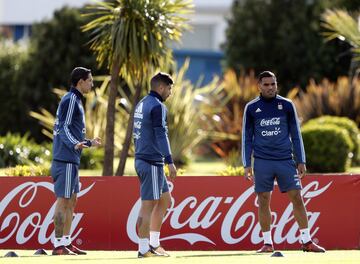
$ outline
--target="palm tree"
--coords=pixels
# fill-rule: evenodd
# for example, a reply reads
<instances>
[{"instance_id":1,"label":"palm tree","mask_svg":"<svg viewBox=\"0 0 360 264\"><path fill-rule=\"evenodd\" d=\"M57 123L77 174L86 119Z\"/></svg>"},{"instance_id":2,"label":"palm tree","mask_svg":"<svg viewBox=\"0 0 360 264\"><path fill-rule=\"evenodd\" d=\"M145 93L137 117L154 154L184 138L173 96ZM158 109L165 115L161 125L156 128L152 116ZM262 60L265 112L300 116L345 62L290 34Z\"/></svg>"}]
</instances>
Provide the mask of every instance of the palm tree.
<instances>
[{"instance_id":1,"label":"palm tree","mask_svg":"<svg viewBox=\"0 0 360 264\"><path fill-rule=\"evenodd\" d=\"M322 19L323 21L322 26L328 30L328 31L324 33L325 39L329 41L337 38L348 43L353 47L352 52L354 56L352 60L349 72L350 79L353 75L360 59L360 20L358 24L355 18L350 15L347 11L338 9L332 10L328 9L322 15ZM360 14L358 14L357 18L360 19Z\"/></svg>"},{"instance_id":2,"label":"palm tree","mask_svg":"<svg viewBox=\"0 0 360 264\"><path fill-rule=\"evenodd\" d=\"M100 65L107 63L111 73L111 80L107 113L107 119L103 175L113 175L115 102L118 91L119 76L126 80L131 80L131 86L135 87L134 95L124 142L116 175L123 175L127 156L130 145L133 126L133 114L141 93L142 87L145 87L150 73L161 66L163 61L169 59L170 50L168 46L170 40L179 41L183 30L187 28L186 19L183 15L191 11L192 6L190 0L114 0L101 2L88 7L88 11L85 15L93 19L83 27L83 31L90 31L92 37L90 43Z\"/></svg>"}]
</instances>

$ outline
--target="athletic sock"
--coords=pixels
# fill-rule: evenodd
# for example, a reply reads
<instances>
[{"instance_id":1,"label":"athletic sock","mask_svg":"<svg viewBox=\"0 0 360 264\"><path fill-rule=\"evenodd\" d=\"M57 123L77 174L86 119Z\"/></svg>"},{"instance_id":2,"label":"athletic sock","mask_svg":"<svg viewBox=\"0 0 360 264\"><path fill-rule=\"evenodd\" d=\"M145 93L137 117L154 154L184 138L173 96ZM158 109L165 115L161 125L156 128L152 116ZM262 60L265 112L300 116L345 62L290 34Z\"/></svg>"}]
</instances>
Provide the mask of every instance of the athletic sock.
<instances>
[{"instance_id":1,"label":"athletic sock","mask_svg":"<svg viewBox=\"0 0 360 264\"><path fill-rule=\"evenodd\" d=\"M139 248L139 252L142 254L144 254L150 250L149 243L149 239L147 238L139 238L138 243Z\"/></svg>"},{"instance_id":2,"label":"athletic sock","mask_svg":"<svg viewBox=\"0 0 360 264\"><path fill-rule=\"evenodd\" d=\"M274 245L273 244L271 236L271 231L266 231L268 232L262 232L264 241L264 244Z\"/></svg>"},{"instance_id":3,"label":"athletic sock","mask_svg":"<svg viewBox=\"0 0 360 264\"><path fill-rule=\"evenodd\" d=\"M67 235L62 237L64 247L65 246L69 246L71 243L71 239L70 235Z\"/></svg>"},{"instance_id":4,"label":"athletic sock","mask_svg":"<svg viewBox=\"0 0 360 264\"><path fill-rule=\"evenodd\" d=\"M310 240L311 242L310 231L309 233L309 228L303 228L305 229L300 229L301 239L303 244L305 244L309 242Z\"/></svg>"},{"instance_id":5,"label":"athletic sock","mask_svg":"<svg viewBox=\"0 0 360 264\"><path fill-rule=\"evenodd\" d=\"M54 242L54 248L56 248L60 246L63 246L63 242L62 237L55 237Z\"/></svg>"},{"instance_id":6,"label":"athletic sock","mask_svg":"<svg viewBox=\"0 0 360 264\"><path fill-rule=\"evenodd\" d=\"M160 242L159 240L160 236L160 232L152 231L150 231L150 245L155 248L159 246L160 246Z\"/></svg>"}]
</instances>

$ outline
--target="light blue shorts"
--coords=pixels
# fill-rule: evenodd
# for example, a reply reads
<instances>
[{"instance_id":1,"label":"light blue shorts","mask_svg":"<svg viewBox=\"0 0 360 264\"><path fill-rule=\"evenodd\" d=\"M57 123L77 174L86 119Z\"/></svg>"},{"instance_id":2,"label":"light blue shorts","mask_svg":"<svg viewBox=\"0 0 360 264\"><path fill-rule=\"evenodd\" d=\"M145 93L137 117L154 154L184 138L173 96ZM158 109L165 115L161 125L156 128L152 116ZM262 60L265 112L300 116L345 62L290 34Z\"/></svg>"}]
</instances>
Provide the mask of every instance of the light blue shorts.
<instances>
[{"instance_id":1,"label":"light blue shorts","mask_svg":"<svg viewBox=\"0 0 360 264\"><path fill-rule=\"evenodd\" d=\"M164 193L169 192L169 188L166 179L163 166L159 166L153 165L143 160L137 159L135 161L135 169L139 178L140 182L140 194L142 200L159 200L163 192Z\"/></svg>"},{"instance_id":2,"label":"light blue shorts","mask_svg":"<svg viewBox=\"0 0 360 264\"><path fill-rule=\"evenodd\" d=\"M68 163L56 161L52 161L51 172L54 184L54 190L56 197L71 198L72 194L79 192L79 186L78 165L73 163Z\"/></svg>"},{"instance_id":3,"label":"light blue shorts","mask_svg":"<svg viewBox=\"0 0 360 264\"><path fill-rule=\"evenodd\" d=\"M295 162L291 159L285 160L268 160L256 158L254 160L254 168L255 190L256 193L265 192L271 192L274 187L274 180L276 179L278 185L281 192L286 192L290 190L301 190L302 188Z\"/></svg>"}]
</instances>

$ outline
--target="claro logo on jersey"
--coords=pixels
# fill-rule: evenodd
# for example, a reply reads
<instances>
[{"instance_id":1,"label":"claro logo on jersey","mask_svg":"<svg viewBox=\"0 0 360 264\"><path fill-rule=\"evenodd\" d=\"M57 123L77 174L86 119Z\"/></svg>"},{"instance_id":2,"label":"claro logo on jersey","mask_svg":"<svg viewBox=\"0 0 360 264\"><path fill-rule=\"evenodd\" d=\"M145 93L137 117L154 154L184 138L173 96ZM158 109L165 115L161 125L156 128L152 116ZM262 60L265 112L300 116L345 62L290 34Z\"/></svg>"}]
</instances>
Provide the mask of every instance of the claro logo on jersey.
<instances>
[{"instance_id":1,"label":"claro logo on jersey","mask_svg":"<svg viewBox=\"0 0 360 264\"><path fill-rule=\"evenodd\" d=\"M280 122L280 117L275 117L273 118L267 119L263 119L260 121L260 125L261 127L276 126L280 125L281 121ZM271 130L265 130L261 131L261 135L264 137L270 137L279 135L281 132L281 128L279 127L275 127Z\"/></svg>"}]
</instances>

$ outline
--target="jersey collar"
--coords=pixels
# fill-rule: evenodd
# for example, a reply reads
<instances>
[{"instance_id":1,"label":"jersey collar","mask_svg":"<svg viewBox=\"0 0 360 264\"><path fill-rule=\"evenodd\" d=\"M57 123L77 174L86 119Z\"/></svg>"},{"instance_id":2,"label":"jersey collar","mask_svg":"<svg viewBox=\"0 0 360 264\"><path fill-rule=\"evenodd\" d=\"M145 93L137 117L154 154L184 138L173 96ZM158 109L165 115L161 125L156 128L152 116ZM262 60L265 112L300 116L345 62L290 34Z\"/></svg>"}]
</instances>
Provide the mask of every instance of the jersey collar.
<instances>
[{"instance_id":1,"label":"jersey collar","mask_svg":"<svg viewBox=\"0 0 360 264\"><path fill-rule=\"evenodd\" d=\"M70 92L74 93L80 100L81 98L82 100L83 96L80 91L78 91L75 87L71 87Z\"/></svg>"},{"instance_id":2,"label":"jersey collar","mask_svg":"<svg viewBox=\"0 0 360 264\"><path fill-rule=\"evenodd\" d=\"M270 102L274 101L277 97L277 95L274 96L276 97L268 98L263 97L260 93L260 96L259 96L261 100L266 102Z\"/></svg>"},{"instance_id":3,"label":"jersey collar","mask_svg":"<svg viewBox=\"0 0 360 264\"><path fill-rule=\"evenodd\" d=\"M162 103L163 101L163 100L161 96L155 91L151 90L149 93L149 95L155 97L161 101Z\"/></svg>"}]
</instances>

